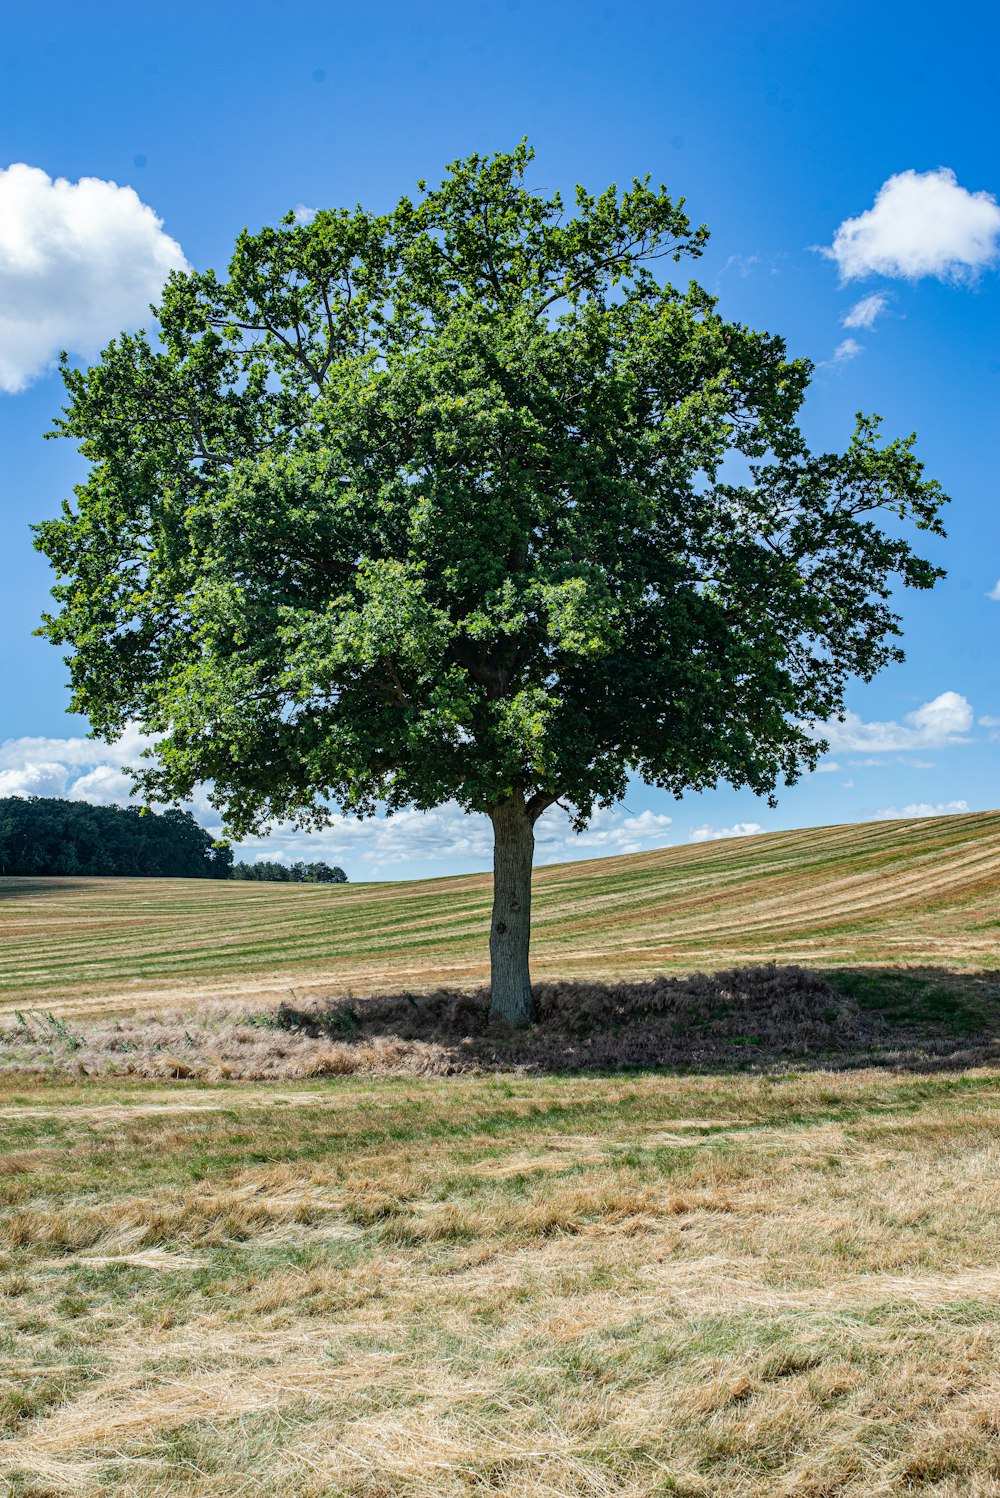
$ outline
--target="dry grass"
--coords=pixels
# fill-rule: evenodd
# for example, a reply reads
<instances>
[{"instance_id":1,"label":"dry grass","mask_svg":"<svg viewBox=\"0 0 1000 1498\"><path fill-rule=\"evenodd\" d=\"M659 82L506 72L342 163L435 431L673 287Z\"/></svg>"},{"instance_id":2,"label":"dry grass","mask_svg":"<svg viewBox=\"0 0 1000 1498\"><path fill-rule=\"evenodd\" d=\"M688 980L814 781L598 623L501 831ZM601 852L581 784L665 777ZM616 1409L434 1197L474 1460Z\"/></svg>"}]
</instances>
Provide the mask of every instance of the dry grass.
<instances>
[{"instance_id":1,"label":"dry grass","mask_svg":"<svg viewBox=\"0 0 1000 1498\"><path fill-rule=\"evenodd\" d=\"M489 1020L489 990L390 994L252 1011L219 1003L188 1011L65 1020L33 1009L0 1026L0 1072L219 1080L271 1080L336 1075L449 1075L503 1071L522 1075L668 1068L677 1071L804 1066L962 1067L1000 1061L1000 972L971 975L840 971L827 978L796 966L763 965L707 974L612 983L595 980L536 984L536 1024L518 1033Z\"/></svg>"},{"instance_id":2,"label":"dry grass","mask_svg":"<svg viewBox=\"0 0 1000 1498\"><path fill-rule=\"evenodd\" d=\"M488 889L482 879L338 890L129 881L8 881L0 890L8 1011L0 1089L0 1490L16 1498L440 1498L492 1494L521 1498L872 1498L919 1493L941 1498L1000 1498L1000 1095L997 938L1000 814L769 837L539 871L535 954L543 1023L527 1037L490 1033L472 986L482 978ZM644 976L775 960L811 971L734 971L683 983ZM600 1068L654 1063L675 1071L605 1075ZM351 988L381 999L330 1002Z\"/></svg>"},{"instance_id":3,"label":"dry grass","mask_svg":"<svg viewBox=\"0 0 1000 1498\"><path fill-rule=\"evenodd\" d=\"M531 1498L666 1494L753 1498L1000 1493L1000 1199L1000 1072L983 1069L922 1077L875 1071L730 1077L330 1079L308 1083L262 1084L12 1079L0 1083L0 1289L3 1306L0 1469L11 1495L168 1495L516 1495Z\"/></svg>"},{"instance_id":4,"label":"dry grass","mask_svg":"<svg viewBox=\"0 0 1000 1498\"><path fill-rule=\"evenodd\" d=\"M883 964L970 970L997 967L997 893L1000 886L1000 811L966 816L814 829L538 869L535 878L533 961L538 979L635 977L774 961L823 968ZM0 1007L37 1006L61 1015L121 1013L213 1001L267 1003L287 998L290 984L300 996L474 986L486 980L490 879L480 875L400 884L331 886L290 886L171 880L0 880Z\"/></svg>"}]
</instances>

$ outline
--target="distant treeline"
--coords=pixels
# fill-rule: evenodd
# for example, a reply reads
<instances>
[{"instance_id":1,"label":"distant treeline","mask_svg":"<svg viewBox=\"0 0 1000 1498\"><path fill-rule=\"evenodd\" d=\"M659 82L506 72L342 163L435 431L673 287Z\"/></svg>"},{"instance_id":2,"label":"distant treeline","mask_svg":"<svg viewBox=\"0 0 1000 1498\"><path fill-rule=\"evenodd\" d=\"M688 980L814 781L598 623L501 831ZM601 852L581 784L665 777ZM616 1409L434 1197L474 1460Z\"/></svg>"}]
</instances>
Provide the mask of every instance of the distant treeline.
<instances>
[{"instance_id":1,"label":"distant treeline","mask_svg":"<svg viewBox=\"0 0 1000 1498\"><path fill-rule=\"evenodd\" d=\"M216 844L190 813L173 809L158 813L44 797L0 798L0 876L132 876L206 878L303 883L347 883L344 869L321 862L288 864L269 862L234 864L230 847Z\"/></svg>"},{"instance_id":2,"label":"distant treeline","mask_svg":"<svg viewBox=\"0 0 1000 1498\"><path fill-rule=\"evenodd\" d=\"M273 860L250 864L241 862L234 865L231 871L231 878L244 880L274 882L317 883L348 883L346 872L338 866L331 866L323 862L305 863L300 861L290 866Z\"/></svg>"},{"instance_id":3,"label":"distant treeline","mask_svg":"<svg viewBox=\"0 0 1000 1498\"><path fill-rule=\"evenodd\" d=\"M212 836L198 825L191 813L173 809L158 813L44 797L0 798L0 874L27 876L125 876L229 878L234 855L227 846L214 846Z\"/></svg>"}]
</instances>

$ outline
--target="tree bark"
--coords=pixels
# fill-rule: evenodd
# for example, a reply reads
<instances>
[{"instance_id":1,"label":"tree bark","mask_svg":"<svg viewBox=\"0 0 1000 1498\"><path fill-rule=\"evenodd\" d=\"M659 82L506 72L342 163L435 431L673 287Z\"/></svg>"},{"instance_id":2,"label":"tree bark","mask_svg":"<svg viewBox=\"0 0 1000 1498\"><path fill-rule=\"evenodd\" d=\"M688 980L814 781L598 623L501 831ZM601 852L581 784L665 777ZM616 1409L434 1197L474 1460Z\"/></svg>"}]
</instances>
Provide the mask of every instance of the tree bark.
<instances>
[{"instance_id":1,"label":"tree bark","mask_svg":"<svg viewBox=\"0 0 1000 1498\"><path fill-rule=\"evenodd\" d=\"M519 1029L533 1022L534 1010L529 970L532 859L534 848L533 823L522 794L518 793L508 801L494 808L490 814L494 830L494 891L490 945L491 973L491 1018L498 1018Z\"/></svg>"}]
</instances>

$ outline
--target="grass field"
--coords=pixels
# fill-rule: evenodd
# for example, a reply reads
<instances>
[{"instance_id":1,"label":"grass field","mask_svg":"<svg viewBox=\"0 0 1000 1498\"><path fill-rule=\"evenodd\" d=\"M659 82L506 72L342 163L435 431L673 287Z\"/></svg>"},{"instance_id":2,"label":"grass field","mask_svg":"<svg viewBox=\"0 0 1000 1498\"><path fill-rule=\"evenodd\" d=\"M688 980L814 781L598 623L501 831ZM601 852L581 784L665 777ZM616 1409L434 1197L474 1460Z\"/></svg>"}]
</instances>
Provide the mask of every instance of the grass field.
<instances>
[{"instance_id":1,"label":"grass field","mask_svg":"<svg viewBox=\"0 0 1000 1498\"><path fill-rule=\"evenodd\" d=\"M401 1495L738 1495L791 1498L926 1493L942 1498L1000 1493L1000 1077L994 1070L921 1078L860 1071L834 1076L336 1081L280 1087L119 1084L0 1084L3 1309L0 1470L12 1495L278 1495L283 1498Z\"/></svg>"},{"instance_id":2,"label":"grass field","mask_svg":"<svg viewBox=\"0 0 1000 1498\"><path fill-rule=\"evenodd\" d=\"M967 1064L1000 1039L1000 813L763 837L539 871L536 970L551 976L680 971L775 959L827 969L847 1004L889 1026L882 1050L757 1061L737 1045L724 1063L622 1074L331 1076L259 1082L0 1072L0 1493L21 1498L440 1498L492 1494L518 1498L886 1498L1000 1498L1000 1066ZM323 889L131 881L7 881L0 889L6 1005L43 1008L65 1071L88 1053L62 1033L156 1034L158 1006L189 1004L208 1027L276 997L478 981L484 974L488 882L475 878L421 884ZM278 1049L294 1072L314 1042L251 1025L252 1044ZM919 1044L892 1057L893 1035L910 1025ZM920 1047L943 1024L946 1051Z\"/></svg>"},{"instance_id":3,"label":"grass field","mask_svg":"<svg viewBox=\"0 0 1000 1498\"><path fill-rule=\"evenodd\" d=\"M544 868L535 873L533 965L536 976L637 976L776 959L819 967L898 963L953 970L996 967L1000 938L1000 811L966 816L813 829ZM400 884L297 886L173 880L0 880L0 1012L37 1004L58 1014L113 1012L212 997L283 998L291 985L300 994L476 983L486 978L490 878L471 876Z\"/></svg>"}]
</instances>

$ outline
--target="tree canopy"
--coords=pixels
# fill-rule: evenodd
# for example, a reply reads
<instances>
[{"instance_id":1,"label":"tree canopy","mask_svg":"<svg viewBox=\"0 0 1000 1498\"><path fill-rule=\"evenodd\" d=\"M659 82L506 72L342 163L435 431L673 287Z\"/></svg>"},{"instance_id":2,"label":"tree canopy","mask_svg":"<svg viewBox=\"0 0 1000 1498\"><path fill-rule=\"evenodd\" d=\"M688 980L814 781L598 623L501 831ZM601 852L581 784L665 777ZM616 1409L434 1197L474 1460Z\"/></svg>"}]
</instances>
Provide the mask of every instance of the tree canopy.
<instances>
[{"instance_id":1,"label":"tree canopy","mask_svg":"<svg viewBox=\"0 0 1000 1498\"><path fill-rule=\"evenodd\" d=\"M201 828L190 813L171 808L161 814L142 812L139 807L98 806L57 798L33 797L0 799L0 876L131 876L202 878L228 878L233 857L230 847L214 844L211 834Z\"/></svg>"},{"instance_id":2,"label":"tree canopy","mask_svg":"<svg viewBox=\"0 0 1000 1498\"><path fill-rule=\"evenodd\" d=\"M91 369L64 368L70 401L56 430L80 443L91 474L37 538L59 575L45 633L69 647L75 707L105 736L135 721L158 739L142 785L155 798L183 797L205 780L235 835L258 831L276 817L321 826L334 806L359 814L454 801L492 816L498 844L492 946L495 1007L516 1021L531 1016L527 956L532 824L557 799L577 824L623 795L630 773L676 794L726 781L767 796L814 764L823 744L810 727L842 712L845 685L901 658L894 586L930 587L940 571L912 550L907 523L939 534L942 496L905 441L880 441L877 418L861 417L844 453L811 453L797 423L811 368L777 337L725 320L702 287L669 285L656 267L700 255L707 234L648 179L593 195L579 187L571 206L525 187L530 150L454 162L442 184L381 214L344 208L239 236L228 273L174 273L158 310L158 339L122 335Z\"/></svg>"},{"instance_id":3,"label":"tree canopy","mask_svg":"<svg viewBox=\"0 0 1000 1498\"><path fill-rule=\"evenodd\" d=\"M253 863L240 862L233 865L230 878L247 881L337 884L348 882L346 872L339 866L331 866L323 861L310 862L298 861L292 864L269 860L263 860Z\"/></svg>"}]
</instances>

